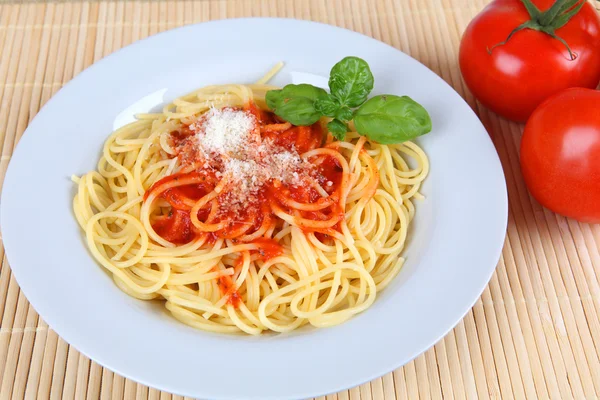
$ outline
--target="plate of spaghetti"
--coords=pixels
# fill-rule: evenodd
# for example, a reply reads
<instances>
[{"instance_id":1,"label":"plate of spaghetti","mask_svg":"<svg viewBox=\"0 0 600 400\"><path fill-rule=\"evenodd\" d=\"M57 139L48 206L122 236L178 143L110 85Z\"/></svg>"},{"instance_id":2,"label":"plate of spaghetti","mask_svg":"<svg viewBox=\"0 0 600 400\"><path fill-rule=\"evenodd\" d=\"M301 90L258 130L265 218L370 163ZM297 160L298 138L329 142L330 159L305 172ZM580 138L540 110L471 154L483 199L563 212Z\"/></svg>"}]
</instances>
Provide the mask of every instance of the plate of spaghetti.
<instances>
[{"instance_id":1,"label":"plate of spaghetti","mask_svg":"<svg viewBox=\"0 0 600 400\"><path fill-rule=\"evenodd\" d=\"M312 397L351 387L395 369L433 345L463 317L484 289L500 256L507 222L507 196L502 169L489 136L467 104L446 83L421 64L392 47L353 32L316 23L276 19L238 19L193 25L159 34L125 48L93 65L64 87L35 117L18 145L4 181L1 209L3 239L12 271L29 301L54 330L81 352L110 369L145 384L179 394L211 399L275 399ZM235 32L243 31L268 41L268 46L251 46Z\"/></svg>"}]
</instances>

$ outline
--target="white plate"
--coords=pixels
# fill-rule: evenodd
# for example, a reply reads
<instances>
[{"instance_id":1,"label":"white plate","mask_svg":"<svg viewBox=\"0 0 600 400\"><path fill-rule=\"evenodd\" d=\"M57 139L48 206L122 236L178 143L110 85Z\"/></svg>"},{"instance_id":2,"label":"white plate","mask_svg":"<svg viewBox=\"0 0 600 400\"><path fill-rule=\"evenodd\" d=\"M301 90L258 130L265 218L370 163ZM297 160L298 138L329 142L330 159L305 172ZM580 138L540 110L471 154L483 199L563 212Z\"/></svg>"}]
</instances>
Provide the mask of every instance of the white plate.
<instances>
[{"instance_id":1,"label":"white plate","mask_svg":"<svg viewBox=\"0 0 600 400\"><path fill-rule=\"evenodd\" d=\"M100 61L76 77L45 105L27 129L12 158L2 192L1 223L6 251L16 280L33 306L56 332L85 355L120 374L156 388L194 397L220 399L276 399L309 397L345 389L380 376L409 361L434 344L460 320L481 294L499 259L507 222L507 197L502 168L487 133L471 109L451 87L424 66L394 48L357 33L317 23L277 19L237 19L193 25L166 32L138 42ZM254 81L278 61L287 63L273 83L283 85L293 80L324 80L333 64L349 54L367 59L375 77L375 93L407 94L425 106L432 116L433 131L419 141L431 159L431 172L422 191L428 197L417 205L417 216L412 228L404 269L370 309L340 326L326 329L305 329L292 334L255 337L218 335L195 330L176 321L157 304L135 300L122 293L88 253L71 210L74 187L69 176L95 169L103 143L116 125L128 122L134 112L143 111L207 84Z\"/></svg>"}]
</instances>

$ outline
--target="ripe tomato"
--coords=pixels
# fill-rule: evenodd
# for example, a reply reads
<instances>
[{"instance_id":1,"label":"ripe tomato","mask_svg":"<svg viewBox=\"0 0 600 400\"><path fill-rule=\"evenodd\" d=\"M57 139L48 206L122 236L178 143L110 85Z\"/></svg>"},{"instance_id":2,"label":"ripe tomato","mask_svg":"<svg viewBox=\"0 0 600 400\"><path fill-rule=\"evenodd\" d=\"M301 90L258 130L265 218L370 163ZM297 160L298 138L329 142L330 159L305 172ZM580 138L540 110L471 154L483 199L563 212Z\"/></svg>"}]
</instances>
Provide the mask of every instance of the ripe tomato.
<instances>
[{"instance_id":1,"label":"ripe tomato","mask_svg":"<svg viewBox=\"0 0 600 400\"><path fill-rule=\"evenodd\" d=\"M545 101L535 110L526 124L521 144L520 160L524 179L531 193L542 205L555 212L585 222L600 222L600 112L600 91L583 88L571 88L560 92Z\"/></svg>"},{"instance_id":2,"label":"ripe tomato","mask_svg":"<svg viewBox=\"0 0 600 400\"><path fill-rule=\"evenodd\" d=\"M585 1L582 8L563 26L555 30L555 34L568 44L573 53L572 60L566 46L557 39L546 33L526 28L515 33L505 44L493 47L506 40L511 32L526 21L532 21L542 27L553 28L536 22L542 18L532 19L522 0L495 0L474 18L465 31L460 46L459 63L466 84L478 100L491 110L511 120L524 121L543 100L563 89L571 87L582 87L595 88L600 80L600 18L592 5ZM540 11L545 11L554 4L555 0L530 0ZM556 0L564 5L574 3L567 0ZM551 24L557 26L564 21L555 20Z\"/></svg>"}]
</instances>

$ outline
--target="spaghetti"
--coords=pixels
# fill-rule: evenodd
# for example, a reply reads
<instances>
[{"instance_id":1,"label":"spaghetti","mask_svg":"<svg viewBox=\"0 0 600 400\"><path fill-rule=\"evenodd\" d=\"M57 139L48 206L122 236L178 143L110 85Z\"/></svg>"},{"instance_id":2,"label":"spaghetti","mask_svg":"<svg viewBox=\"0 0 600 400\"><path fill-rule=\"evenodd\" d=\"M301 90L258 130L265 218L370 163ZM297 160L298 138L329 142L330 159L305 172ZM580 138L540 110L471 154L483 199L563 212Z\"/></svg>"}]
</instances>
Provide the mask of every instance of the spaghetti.
<instances>
[{"instance_id":1,"label":"spaghetti","mask_svg":"<svg viewBox=\"0 0 600 400\"><path fill-rule=\"evenodd\" d=\"M159 114L139 115L138 120L117 130L106 141L97 169L73 180L79 185L72 205L78 222L84 231L91 254L112 275L118 287L131 296L144 300L164 299L166 308L179 320L191 326L214 332L244 332L255 335L265 331L287 332L309 323L317 327L335 326L369 307L378 293L397 275L404 261L401 255L415 210L412 199L421 197L418 190L429 170L425 153L413 142L381 146L351 131L345 141L335 141L319 121L311 126L292 126L267 110L264 93L274 88L265 84L273 72L257 84L209 86L177 99Z\"/></svg>"}]
</instances>

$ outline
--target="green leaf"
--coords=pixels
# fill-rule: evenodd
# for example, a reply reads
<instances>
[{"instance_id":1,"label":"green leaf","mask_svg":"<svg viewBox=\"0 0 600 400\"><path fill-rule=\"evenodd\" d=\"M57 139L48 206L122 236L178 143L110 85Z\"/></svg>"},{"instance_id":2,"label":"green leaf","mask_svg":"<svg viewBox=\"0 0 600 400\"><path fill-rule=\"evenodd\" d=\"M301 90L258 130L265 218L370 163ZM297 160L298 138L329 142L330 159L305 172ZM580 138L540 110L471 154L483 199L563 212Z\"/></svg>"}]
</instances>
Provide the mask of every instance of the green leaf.
<instances>
[{"instance_id":1,"label":"green leaf","mask_svg":"<svg viewBox=\"0 0 600 400\"><path fill-rule=\"evenodd\" d=\"M355 112L354 123L357 132L381 144L387 144L400 143L430 132L432 127L430 117L426 110L418 103L407 96L381 95L372 98L365 103Z\"/></svg>"},{"instance_id":2,"label":"green leaf","mask_svg":"<svg viewBox=\"0 0 600 400\"><path fill-rule=\"evenodd\" d=\"M357 57L347 57L335 64L330 73L329 85L331 94L341 105L345 105L349 107L358 107L367 100L369 94L373 88L374 79L367 62Z\"/></svg>"},{"instance_id":3,"label":"green leaf","mask_svg":"<svg viewBox=\"0 0 600 400\"><path fill-rule=\"evenodd\" d=\"M272 90L267 92L265 99L268 107L277 115L283 119L295 125L310 125L318 121L321 116L320 112L315 109L315 102L320 99L326 99L328 96L325 90L308 84L300 84L298 85L290 84L279 90Z\"/></svg>"},{"instance_id":4,"label":"green leaf","mask_svg":"<svg viewBox=\"0 0 600 400\"><path fill-rule=\"evenodd\" d=\"M336 112L335 114L335 118L340 120L344 122L347 122L353 119L353 111L349 108L345 106L344 107L340 107Z\"/></svg>"},{"instance_id":5,"label":"green leaf","mask_svg":"<svg viewBox=\"0 0 600 400\"><path fill-rule=\"evenodd\" d=\"M336 119L334 119L327 124L328 129L336 139L340 140L344 140L345 139L345 135L348 130L346 124Z\"/></svg>"},{"instance_id":6,"label":"green leaf","mask_svg":"<svg viewBox=\"0 0 600 400\"><path fill-rule=\"evenodd\" d=\"M317 99L315 103L315 109L323 115L329 117L335 117L336 113L340 106L336 101L328 96L327 98L323 99Z\"/></svg>"}]
</instances>

